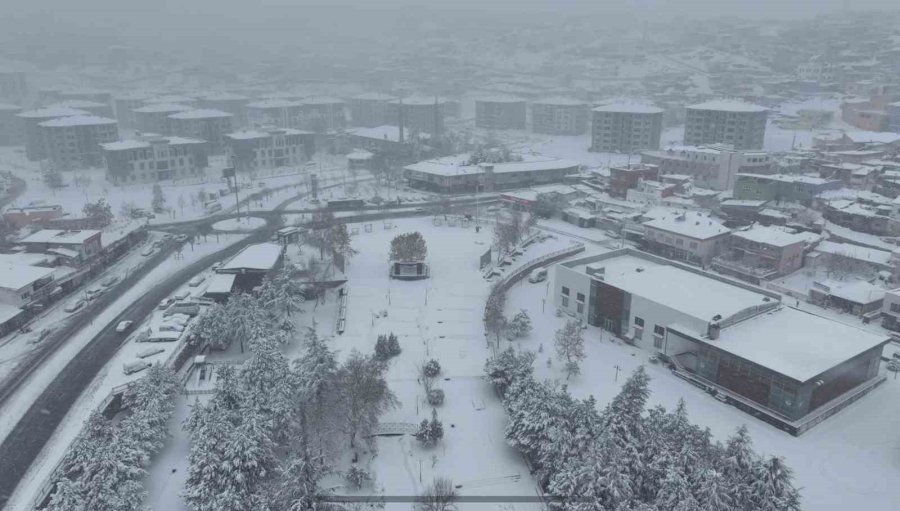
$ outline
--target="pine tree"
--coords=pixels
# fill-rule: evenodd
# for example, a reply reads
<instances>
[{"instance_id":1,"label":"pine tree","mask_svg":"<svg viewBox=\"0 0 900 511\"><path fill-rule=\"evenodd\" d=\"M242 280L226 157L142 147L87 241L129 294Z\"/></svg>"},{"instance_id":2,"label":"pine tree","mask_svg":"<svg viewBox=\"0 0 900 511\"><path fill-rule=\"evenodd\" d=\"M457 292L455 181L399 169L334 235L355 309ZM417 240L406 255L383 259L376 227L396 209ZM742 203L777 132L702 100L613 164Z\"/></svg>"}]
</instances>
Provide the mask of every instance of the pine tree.
<instances>
[{"instance_id":1,"label":"pine tree","mask_svg":"<svg viewBox=\"0 0 900 511\"><path fill-rule=\"evenodd\" d=\"M165 207L166 200L160 185L157 183L155 183L152 188L152 196L151 207L154 212L159 213L163 211Z\"/></svg>"},{"instance_id":2,"label":"pine tree","mask_svg":"<svg viewBox=\"0 0 900 511\"><path fill-rule=\"evenodd\" d=\"M699 509L699 505L693 495L689 484L677 468L670 465L666 472L665 479L661 482L659 490L656 496L655 503L658 509L662 511L689 511Z\"/></svg>"},{"instance_id":3,"label":"pine tree","mask_svg":"<svg viewBox=\"0 0 900 511\"><path fill-rule=\"evenodd\" d=\"M511 340L527 336L532 331L532 326L530 318L525 310L520 310L508 323L506 331L508 340Z\"/></svg>"},{"instance_id":4,"label":"pine tree","mask_svg":"<svg viewBox=\"0 0 900 511\"><path fill-rule=\"evenodd\" d=\"M800 498L798 490L792 484L792 472L783 462L780 458L773 456L756 465L755 478L752 488L752 509L762 511L796 511L800 509Z\"/></svg>"},{"instance_id":5,"label":"pine tree","mask_svg":"<svg viewBox=\"0 0 900 511\"><path fill-rule=\"evenodd\" d=\"M727 482L721 474L714 470L707 470L702 477L697 493L697 499L700 505L698 508L704 511L727 511L733 509L733 502L729 493Z\"/></svg>"},{"instance_id":6,"label":"pine tree","mask_svg":"<svg viewBox=\"0 0 900 511\"><path fill-rule=\"evenodd\" d=\"M536 357L534 353L529 351L517 352L510 347L497 355L488 359L485 365L485 370L489 379L501 396L505 396L509 388L517 381L529 379L533 373L533 363Z\"/></svg>"},{"instance_id":7,"label":"pine tree","mask_svg":"<svg viewBox=\"0 0 900 511\"><path fill-rule=\"evenodd\" d=\"M734 506L738 509L745 509L749 506L752 499L752 485L756 467L759 462L757 455L752 451L752 441L744 424L728 439L723 456L721 466L722 475L728 481Z\"/></svg>"}]
</instances>

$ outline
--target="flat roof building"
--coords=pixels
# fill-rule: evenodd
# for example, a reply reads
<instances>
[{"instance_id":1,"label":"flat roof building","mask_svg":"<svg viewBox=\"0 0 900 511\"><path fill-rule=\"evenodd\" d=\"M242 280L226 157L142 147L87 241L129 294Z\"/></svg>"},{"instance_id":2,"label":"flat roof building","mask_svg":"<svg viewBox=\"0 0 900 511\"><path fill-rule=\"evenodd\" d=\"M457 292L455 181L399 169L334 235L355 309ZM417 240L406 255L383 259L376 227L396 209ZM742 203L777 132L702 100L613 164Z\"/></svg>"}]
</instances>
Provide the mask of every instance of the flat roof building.
<instances>
[{"instance_id":1,"label":"flat roof building","mask_svg":"<svg viewBox=\"0 0 900 511\"><path fill-rule=\"evenodd\" d=\"M40 123L63 117L82 116L90 115L88 112L72 108L64 107L58 107L54 108L45 108L20 112L16 116L19 120L20 130L25 142L26 157L31 161L39 161L47 158L47 152L44 144L43 135L40 127Z\"/></svg>"},{"instance_id":2,"label":"flat roof building","mask_svg":"<svg viewBox=\"0 0 900 511\"><path fill-rule=\"evenodd\" d=\"M53 119L39 124L48 158L58 169L72 169L103 166L103 156L101 144L118 140L118 122L113 119L88 115L83 115Z\"/></svg>"},{"instance_id":3,"label":"flat roof building","mask_svg":"<svg viewBox=\"0 0 900 511\"><path fill-rule=\"evenodd\" d=\"M557 307L593 326L609 330L638 347L656 352L674 364L676 373L722 395L726 401L796 435L820 422L884 380L878 373L881 352L889 337L782 305L780 295L628 248L556 264L553 297ZM692 299L684 299L688 288Z\"/></svg>"},{"instance_id":4,"label":"flat roof building","mask_svg":"<svg viewBox=\"0 0 900 511\"><path fill-rule=\"evenodd\" d=\"M60 101L46 106L43 108L70 108L85 111L94 116L110 118L114 118L113 110L110 104L93 101L81 99L72 99Z\"/></svg>"},{"instance_id":5,"label":"flat roof building","mask_svg":"<svg viewBox=\"0 0 900 511\"><path fill-rule=\"evenodd\" d=\"M389 103L396 98L392 95L380 93L366 93L351 98L349 103L351 122L353 126L369 128L390 124L389 115Z\"/></svg>"},{"instance_id":6,"label":"flat roof building","mask_svg":"<svg viewBox=\"0 0 900 511\"><path fill-rule=\"evenodd\" d=\"M152 133L162 135L169 135L173 134L171 123L169 116L178 113L192 110L192 107L180 104L164 103L152 103L133 110L134 124L135 129L144 133Z\"/></svg>"},{"instance_id":7,"label":"flat roof building","mask_svg":"<svg viewBox=\"0 0 900 511\"><path fill-rule=\"evenodd\" d=\"M477 127L485 129L495 130L526 129L526 100L512 96L498 95L479 98L475 100L475 122Z\"/></svg>"},{"instance_id":8,"label":"flat roof building","mask_svg":"<svg viewBox=\"0 0 900 511\"><path fill-rule=\"evenodd\" d=\"M236 170L240 172L261 169L291 166L295 166L308 160L315 151L315 135L311 132L291 129L272 128L266 129L246 130L225 134L225 141L228 155L231 156Z\"/></svg>"},{"instance_id":9,"label":"flat roof building","mask_svg":"<svg viewBox=\"0 0 900 511\"><path fill-rule=\"evenodd\" d=\"M688 106L686 110L684 141L685 145L701 145L717 143L731 144L737 150L763 148L768 109L740 101L716 100Z\"/></svg>"},{"instance_id":10,"label":"flat roof building","mask_svg":"<svg viewBox=\"0 0 900 511\"><path fill-rule=\"evenodd\" d=\"M124 130L130 130L136 127L134 110L146 106L145 101L152 96L150 93L139 91L128 91L114 95L113 102L115 117L119 122L120 128Z\"/></svg>"},{"instance_id":11,"label":"flat roof building","mask_svg":"<svg viewBox=\"0 0 900 511\"><path fill-rule=\"evenodd\" d=\"M296 100L286 99L271 98L249 103L246 106L248 125L252 127L272 126L280 128L296 129L300 129L302 122L302 104Z\"/></svg>"},{"instance_id":12,"label":"flat roof building","mask_svg":"<svg viewBox=\"0 0 900 511\"><path fill-rule=\"evenodd\" d=\"M777 174L765 175L750 173L739 173L736 177L733 193L733 198L741 200L755 200L795 202L810 204L814 198L823 192L843 188L843 183L839 180L831 180L802 175L784 174Z\"/></svg>"},{"instance_id":13,"label":"flat roof building","mask_svg":"<svg viewBox=\"0 0 900 511\"><path fill-rule=\"evenodd\" d=\"M246 105L250 103L250 98L246 96L239 94L224 92L211 92L198 96L197 101L197 107L203 109L209 109L223 111L232 114L233 118L233 126L237 128L246 126L248 122Z\"/></svg>"},{"instance_id":14,"label":"flat roof building","mask_svg":"<svg viewBox=\"0 0 900 511\"><path fill-rule=\"evenodd\" d=\"M532 118L532 132L559 135L582 135L587 129L589 115L587 102L574 99L557 97L536 101L531 104Z\"/></svg>"},{"instance_id":15,"label":"flat roof building","mask_svg":"<svg viewBox=\"0 0 900 511\"><path fill-rule=\"evenodd\" d=\"M773 160L770 154L764 151L738 150L727 144L712 144L705 146L674 146L661 150L642 151L641 162L658 166L661 174L683 174L691 176L697 186L716 190L728 190L733 189L739 173L767 174L771 171Z\"/></svg>"},{"instance_id":16,"label":"flat roof building","mask_svg":"<svg viewBox=\"0 0 900 511\"><path fill-rule=\"evenodd\" d=\"M662 126L662 121L664 110L651 105L633 102L619 102L603 105L592 109L592 117L591 132L592 140L590 150L597 152L610 152L633 153L648 149L659 149Z\"/></svg>"},{"instance_id":17,"label":"flat roof building","mask_svg":"<svg viewBox=\"0 0 900 511\"><path fill-rule=\"evenodd\" d=\"M568 175L578 172L580 165L573 161L533 155L521 155L521 161L489 164L469 164L470 156L465 154L420 162L405 167L405 175L410 187L446 193L485 191L527 187L561 181Z\"/></svg>"},{"instance_id":18,"label":"flat roof building","mask_svg":"<svg viewBox=\"0 0 900 511\"><path fill-rule=\"evenodd\" d=\"M643 223L645 231L642 247L650 252L670 258L706 267L717 254L725 248L725 243L731 232L730 230L708 214L694 211L673 211Z\"/></svg>"},{"instance_id":19,"label":"flat roof building","mask_svg":"<svg viewBox=\"0 0 900 511\"><path fill-rule=\"evenodd\" d=\"M225 150L225 135L233 131L233 115L224 111L209 109L195 109L172 114L168 117L173 135L204 140L208 143L209 154L222 154Z\"/></svg>"},{"instance_id":20,"label":"flat roof building","mask_svg":"<svg viewBox=\"0 0 900 511\"><path fill-rule=\"evenodd\" d=\"M152 135L134 139L100 144L107 167L106 179L115 184L154 183L160 181L201 177L208 165L207 141L181 137L167 137Z\"/></svg>"}]
</instances>

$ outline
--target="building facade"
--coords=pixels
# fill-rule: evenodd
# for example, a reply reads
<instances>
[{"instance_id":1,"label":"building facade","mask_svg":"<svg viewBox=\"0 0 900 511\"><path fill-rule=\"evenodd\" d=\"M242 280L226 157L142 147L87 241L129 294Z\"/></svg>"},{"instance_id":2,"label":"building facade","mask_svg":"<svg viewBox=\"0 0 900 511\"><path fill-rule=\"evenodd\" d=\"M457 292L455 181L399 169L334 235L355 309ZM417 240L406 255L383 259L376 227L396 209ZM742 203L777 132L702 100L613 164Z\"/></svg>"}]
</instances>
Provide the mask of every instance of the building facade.
<instances>
[{"instance_id":1,"label":"building facade","mask_svg":"<svg viewBox=\"0 0 900 511\"><path fill-rule=\"evenodd\" d=\"M116 141L118 137L117 121L113 119L93 116L86 115L82 116L65 117L43 122L39 124L48 158L59 170L67 170L90 167L98 167L103 165L103 155L101 144Z\"/></svg>"},{"instance_id":2,"label":"building facade","mask_svg":"<svg viewBox=\"0 0 900 511\"><path fill-rule=\"evenodd\" d=\"M171 127L172 133L177 136L205 140L208 144L209 154L222 154L225 150L225 135L233 131L233 115L219 110L203 109L196 109L173 114L168 117Z\"/></svg>"},{"instance_id":3,"label":"building facade","mask_svg":"<svg viewBox=\"0 0 900 511\"><path fill-rule=\"evenodd\" d=\"M741 200L756 200L798 202L809 205L816 196L825 191L840 189L844 184L838 180L828 180L809 176L779 174L765 175L746 173L739 173L736 179L734 189L734 198Z\"/></svg>"},{"instance_id":4,"label":"building facade","mask_svg":"<svg viewBox=\"0 0 900 511\"><path fill-rule=\"evenodd\" d=\"M321 133L330 132L341 129L346 128L346 105L344 101L336 98L321 96L303 98L301 102L301 119L300 129Z\"/></svg>"},{"instance_id":5,"label":"building facade","mask_svg":"<svg viewBox=\"0 0 900 511\"><path fill-rule=\"evenodd\" d=\"M712 144L708 146L676 146L661 150L643 151L641 155L641 162L658 166L661 174L678 174L692 176L694 183L698 186L715 190L729 190L733 188L739 173L767 174L771 171L773 161L771 155L764 151L735 150L732 146L724 144Z\"/></svg>"},{"instance_id":6,"label":"building facade","mask_svg":"<svg viewBox=\"0 0 900 511\"><path fill-rule=\"evenodd\" d=\"M565 98L552 98L533 102L531 106L532 116L532 132L559 135L580 135L586 132L589 117L588 104L583 101Z\"/></svg>"},{"instance_id":7,"label":"building facade","mask_svg":"<svg viewBox=\"0 0 900 511\"><path fill-rule=\"evenodd\" d=\"M525 100L513 97L499 96L493 96L475 100L476 127L493 130L526 129L526 104Z\"/></svg>"},{"instance_id":8,"label":"building facade","mask_svg":"<svg viewBox=\"0 0 900 511\"><path fill-rule=\"evenodd\" d=\"M389 124L398 126L402 125L408 133L425 133L438 136L444 132L444 120L456 111L456 103L443 98L413 97L391 100L388 105L388 118Z\"/></svg>"},{"instance_id":9,"label":"building facade","mask_svg":"<svg viewBox=\"0 0 900 511\"><path fill-rule=\"evenodd\" d=\"M44 143L43 134L40 125L40 123L63 117L82 116L90 115L88 112L70 108L53 108L51 109L41 109L25 111L16 115L19 124L19 128L21 135L24 139L25 145L26 157L31 161L39 161L47 158L47 153Z\"/></svg>"},{"instance_id":10,"label":"building facade","mask_svg":"<svg viewBox=\"0 0 900 511\"><path fill-rule=\"evenodd\" d=\"M802 267L806 237L775 227L754 226L747 230L733 232L721 254L713 259L712 266L718 272L736 277L757 285L762 281L790 274Z\"/></svg>"},{"instance_id":11,"label":"building facade","mask_svg":"<svg viewBox=\"0 0 900 511\"><path fill-rule=\"evenodd\" d=\"M610 172L609 191L610 195L621 198L625 198L628 191L637 188L639 182L644 180L649 181L657 181L659 178L659 169L655 165L643 164L630 164L630 165L610 167L609 172Z\"/></svg>"},{"instance_id":12,"label":"building facade","mask_svg":"<svg viewBox=\"0 0 900 511\"><path fill-rule=\"evenodd\" d=\"M404 168L404 175L410 187L442 193L456 193L498 190L528 187L562 181L568 175L578 172L581 166L573 161L527 155L523 155L522 161L502 163L473 165L468 164L468 154L420 162Z\"/></svg>"},{"instance_id":13,"label":"building facade","mask_svg":"<svg viewBox=\"0 0 900 511\"><path fill-rule=\"evenodd\" d=\"M349 104L351 121L352 125L358 127L371 128L391 124L389 117L389 103L396 98L388 94L376 93L368 93L352 97Z\"/></svg>"},{"instance_id":14,"label":"building facade","mask_svg":"<svg viewBox=\"0 0 900 511\"><path fill-rule=\"evenodd\" d=\"M248 122L246 105L250 102L250 98L239 94L223 92L212 92L207 94L202 95L197 98L197 105L199 109L217 110L229 113L233 116L233 127L238 128L246 126Z\"/></svg>"},{"instance_id":15,"label":"building facade","mask_svg":"<svg viewBox=\"0 0 900 511\"><path fill-rule=\"evenodd\" d=\"M705 267L725 248L725 244L731 232L728 228L703 213L691 211L685 211L666 215L643 223L645 234L642 244L643 249L670 259L683 261Z\"/></svg>"},{"instance_id":16,"label":"building facade","mask_svg":"<svg viewBox=\"0 0 900 511\"><path fill-rule=\"evenodd\" d=\"M150 136L132 140L118 141L101 145L107 168L106 179L115 184L154 183L160 181L201 177L208 165L207 143L202 140L177 137Z\"/></svg>"},{"instance_id":17,"label":"building facade","mask_svg":"<svg viewBox=\"0 0 900 511\"><path fill-rule=\"evenodd\" d=\"M287 99L271 98L249 103L246 106L248 126L253 127L268 127L273 126L278 128L293 129L300 129L302 122L302 104L298 101Z\"/></svg>"},{"instance_id":18,"label":"building facade","mask_svg":"<svg viewBox=\"0 0 900 511\"><path fill-rule=\"evenodd\" d=\"M133 110L134 128L141 133L147 133L161 135L173 135L171 123L169 116L182 112L189 111L193 108L187 105L164 103L152 103Z\"/></svg>"},{"instance_id":19,"label":"building facade","mask_svg":"<svg viewBox=\"0 0 900 511\"><path fill-rule=\"evenodd\" d=\"M762 150L763 146L768 112L766 108L741 102L720 100L693 105L686 108L684 144L694 146L718 143L730 144L736 149Z\"/></svg>"},{"instance_id":20,"label":"building facade","mask_svg":"<svg viewBox=\"0 0 900 511\"><path fill-rule=\"evenodd\" d=\"M230 133L225 136L225 140L227 147L227 153L231 158L236 170L240 172L299 165L308 160L315 151L315 137L312 132L289 129L272 128L265 130L249 130Z\"/></svg>"},{"instance_id":21,"label":"building facade","mask_svg":"<svg viewBox=\"0 0 900 511\"><path fill-rule=\"evenodd\" d=\"M592 141L590 150L597 152L610 152L631 153L659 148L664 110L649 105L616 103L600 106L592 110L592 118L591 131Z\"/></svg>"}]
</instances>

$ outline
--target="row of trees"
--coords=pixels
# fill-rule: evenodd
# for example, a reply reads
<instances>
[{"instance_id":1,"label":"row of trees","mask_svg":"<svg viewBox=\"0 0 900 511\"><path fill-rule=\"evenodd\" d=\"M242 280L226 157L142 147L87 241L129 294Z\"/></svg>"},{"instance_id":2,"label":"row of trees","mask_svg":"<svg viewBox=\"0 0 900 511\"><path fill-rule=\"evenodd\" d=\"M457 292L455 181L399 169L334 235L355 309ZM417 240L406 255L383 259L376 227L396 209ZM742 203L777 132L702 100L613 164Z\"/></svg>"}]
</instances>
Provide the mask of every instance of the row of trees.
<instances>
[{"instance_id":1,"label":"row of trees","mask_svg":"<svg viewBox=\"0 0 900 511\"><path fill-rule=\"evenodd\" d=\"M600 412L593 397L579 400L572 397L566 388L535 380L532 374L535 355L529 352L518 353L510 348L487 362L486 373L500 394L509 417L506 434L509 443L521 451L534 468L540 483L551 497L556 508L566 510L607 510L676 511L699 510L733 511L742 510L791 511L800 509L800 492L793 486L791 470L778 457L762 457L753 451L751 440L745 427L741 427L724 445L712 440L710 431L690 423L683 401L671 412L660 406L647 410L649 377L641 366L626 381L621 392Z\"/></svg>"},{"instance_id":2,"label":"row of trees","mask_svg":"<svg viewBox=\"0 0 900 511\"><path fill-rule=\"evenodd\" d=\"M97 411L90 416L84 428L67 453L55 475L56 489L47 510L54 511L100 509L110 511L128 511L142 508L146 493L143 486L151 456L160 450L168 433L168 423L173 413L173 396L177 383L175 376L168 368L154 365L145 377L132 384L123 395L123 405L131 412L119 422L111 421Z\"/></svg>"},{"instance_id":3,"label":"row of trees","mask_svg":"<svg viewBox=\"0 0 900 511\"><path fill-rule=\"evenodd\" d=\"M376 449L372 435L382 413L398 403L384 379L386 365L374 357L352 352L342 365L312 329L306 333L304 354L291 366L281 352L279 341L264 337L253 339L250 345L251 356L239 369L226 366L218 370L217 392L209 403L195 407L186 425L191 438L190 466L184 492L184 499L192 510L227 511L249 509L318 509L317 497L328 493L319 484L322 478L334 472L331 460L339 459L348 446L355 453L361 439L370 451ZM355 464L343 476L354 486L371 480L371 475Z\"/></svg>"},{"instance_id":4,"label":"row of trees","mask_svg":"<svg viewBox=\"0 0 900 511\"><path fill-rule=\"evenodd\" d=\"M525 216L519 211L511 211L508 216L504 216L498 215L495 222L493 234L493 240L498 252L498 262L503 255L507 254L519 243L526 238L536 223L537 217L531 213Z\"/></svg>"}]
</instances>

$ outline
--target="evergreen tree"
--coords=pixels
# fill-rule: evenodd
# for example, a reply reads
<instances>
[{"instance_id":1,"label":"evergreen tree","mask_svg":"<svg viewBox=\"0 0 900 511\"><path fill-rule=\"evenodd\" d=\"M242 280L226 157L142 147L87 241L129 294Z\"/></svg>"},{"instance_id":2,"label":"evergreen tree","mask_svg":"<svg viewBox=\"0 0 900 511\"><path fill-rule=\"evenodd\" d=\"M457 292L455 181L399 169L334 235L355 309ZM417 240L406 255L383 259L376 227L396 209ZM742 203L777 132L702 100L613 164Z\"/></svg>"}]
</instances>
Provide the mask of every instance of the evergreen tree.
<instances>
[{"instance_id":1,"label":"evergreen tree","mask_svg":"<svg viewBox=\"0 0 900 511\"><path fill-rule=\"evenodd\" d=\"M798 511L800 499L799 492L793 485L792 471L786 466L780 458L773 456L756 465L755 478L752 487L752 509L762 511Z\"/></svg>"},{"instance_id":2,"label":"evergreen tree","mask_svg":"<svg viewBox=\"0 0 900 511\"><path fill-rule=\"evenodd\" d=\"M727 482L721 474L714 470L706 470L702 478L697 493L697 499L700 505L698 509L705 511L727 511L733 509L733 502L729 493Z\"/></svg>"},{"instance_id":3,"label":"evergreen tree","mask_svg":"<svg viewBox=\"0 0 900 511\"><path fill-rule=\"evenodd\" d=\"M532 326L530 318L525 310L520 310L509 322L506 329L507 337L510 340L527 336L532 331Z\"/></svg>"},{"instance_id":4,"label":"evergreen tree","mask_svg":"<svg viewBox=\"0 0 900 511\"><path fill-rule=\"evenodd\" d=\"M497 355L488 359L485 365L485 370L490 381L502 396L506 394L508 389L516 382L530 378L533 373L533 363L536 357L534 353L529 351L517 352L510 347Z\"/></svg>"},{"instance_id":5,"label":"evergreen tree","mask_svg":"<svg viewBox=\"0 0 900 511\"><path fill-rule=\"evenodd\" d=\"M744 424L727 441L721 465L721 472L730 487L733 504L736 509L744 509L748 508L753 498L752 487L756 467L759 462L757 455L752 451L752 441Z\"/></svg>"},{"instance_id":6,"label":"evergreen tree","mask_svg":"<svg viewBox=\"0 0 900 511\"><path fill-rule=\"evenodd\" d=\"M163 211L165 207L166 200L160 185L157 183L155 183L152 188L152 196L151 207L154 212L159 213Z\"/></svg>"},{"instance_id":7,"label":"evergreen tree","mask_svg":"<svg viewBox=\"0 0 900 511\"><path fill-rule=\"evenodd\" d=\"M573 375L578 375L580 372L580 361L586 357L584 350L584 341L581 324L574 320L568 320L565 325L556 332L555 339L555 344L558 360L565 362L565 369L568 379Z\"/></svg>"}]
</instances>

